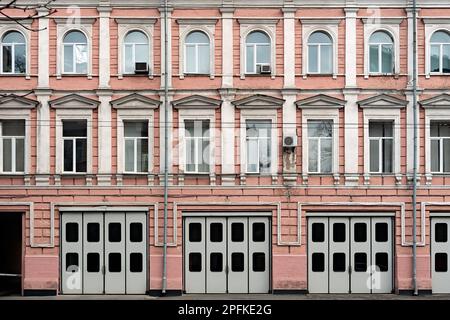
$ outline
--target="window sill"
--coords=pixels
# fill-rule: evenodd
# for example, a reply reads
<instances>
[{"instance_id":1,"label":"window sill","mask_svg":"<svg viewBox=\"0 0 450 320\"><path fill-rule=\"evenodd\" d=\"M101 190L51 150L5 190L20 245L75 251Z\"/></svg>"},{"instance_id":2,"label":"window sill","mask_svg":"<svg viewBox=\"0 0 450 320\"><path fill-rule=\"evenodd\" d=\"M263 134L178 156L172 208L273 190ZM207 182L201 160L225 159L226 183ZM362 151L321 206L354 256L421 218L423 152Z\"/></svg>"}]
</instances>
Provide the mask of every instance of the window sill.
<instances>
[{"instance_id":1,"label":"window sill","mask_svg":"<svg viewBox=\"0 0 450 320\"><path fill-rule=\"evenodd\" d=\"M208 73L184 73L183 76L186 77L209 77L212 75Z\"/></svg>"},{"instance_id":2,"label":"window sill","mask_svg":"<svg viewBox=\"0 0 450 320\"><path fill-rule=\"evenodd\" d=\"M12 74L6 73L0 73L0 77L24 77L24 78L28 76L24 73L10 73Z\"/></svg>"},{"instance_id":3,"label":"window sill","mask_svg":"<svg viewBox=\"0 0 450 320\"><path fill-rule=\"evenodd\" d=\"M212 172L183 172L185 173L181 173L181 174L192 176L206 176L212 174Z\"/></svg>"},{"instance_id":4,"label":"window sill","mask_svg":"<svg viewBox=\"0 0 450 320\"><path fill-rule=\"evenodd\" d=\"M91 175L91 173L84 172L80 173L74 173L66 172L62 173L56 174L59 175L62 177L81 177Z\"/></svg>"},{"instance_id":5,"label":"window sill","mask_svg":"<svg viewBox=\"0 0 450 320\"><path fill-rule=\"evenodd\" d=\"M21 173L9 173L7 172L3 173L4 172L0 173L0 176L3 177L21 177L26 175L27 174L23 172Z\"/></svg>"},{"instance_id":6,"label":"window sill","mask_svg":"<svg viewBox=\"0 0 450 320\"><path fill-rule=\"evenodd\" d=\"M129 73L126 73L122 74L122 77L152 77L153 75L149 73L149 74L142 73L142 74Z\"/></svg>"},{"instance_id":7,"label":"window sill","mask_svg":"<svg viewBox=\"0 0 450 320\"><path fill-rule=\"evenodd\" d=\"M136 173L130 172L123 172L121 173L117 173L122 175L125 176L146 176L153 173L148 172L134 172Z\"/></svg>"}]
</instances>

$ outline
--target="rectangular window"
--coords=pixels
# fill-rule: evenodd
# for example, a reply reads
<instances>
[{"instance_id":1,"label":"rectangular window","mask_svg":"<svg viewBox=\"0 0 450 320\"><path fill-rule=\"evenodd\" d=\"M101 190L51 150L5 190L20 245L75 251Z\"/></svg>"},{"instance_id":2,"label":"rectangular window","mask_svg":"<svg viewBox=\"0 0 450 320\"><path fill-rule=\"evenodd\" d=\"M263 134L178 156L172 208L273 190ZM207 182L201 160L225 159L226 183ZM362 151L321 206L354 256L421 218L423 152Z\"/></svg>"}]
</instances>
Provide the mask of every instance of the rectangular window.
<instances>
[{"instance_id":1,"label":"rectangular window","mask_svg":"<svg viewBox=\"0 0 450 320\"><path fill-rule=\"evenodd\" d=\"M25 120L4 120L0 122L0 146L2 151L1 156L2 165L1 166L2 173L23 173L25 169Z\"/></svg>"},{"instance_id":2,"label":"rectangular window","mask_svg":"<svg viewBox=\"0 0 450 320\"><path fill-rule=\"evenodd\" d=\"M63 171L67 173L86 172L87 170L87 120L63 120Z\"/></svg>"},{"instance_id":3,"label":"rectangular window","mask_svg":"<svg viewBox=\"0 0 450 320\"><path fill-rule=\"evenodd\" d=\"M307 124L308 140L308 169L309 173L332 173L333 149L333 120L308 120Z\"/></svg>"},{"instance_id":4,"label":"rectangular window","mask_svg":"<svg viewBox=\"0 0 450 320\"><path fill-rule=\"evenodd\" d=\"M432 121L430 123L430 145L431 153L430 157L431 167L431 171L437 173L446 173L450 172L450 122Z\"/></svg>"},{"instance_id":5,"label":"rectangular window","mask_svg":"<svg viewBox=\"0 0 450 320\"><path fill-rule=\"evenodd\" d=\"M247 173L269 173L271 168L271 129L272 124L270 120L246 120L246 139L247 161Z\"/></svg>"},{"instance_id":6,"label":"rectangular window","mask_svg":"<svg viewBox=\"0 0 450 320\"><path fill-rule=\"evenodd\" d=\"M370 173L393 173L393 122L389 122L369 121L369 137L370 159Z\"/></svg>"},{"instance_id":7,"label":"rectangular window","mask_svg":"<svg viewBox=\"0 0 450 320\"><path fill-rule=\"evenodd\" d=\"M124 148L125 170L126 173L141 173L148 172L149 150L148 146L149 142L148 135L148 121L123 121L124 129Z\"/></svg>"},{"instance_id":8,"label":"rectangular window","mask_svg":"<svg viewBox=\"0 0 450 320\"><path fill-rule=\"evenodd\" d=\"M186 173L208 173L210 169L210 120L185 120L184 124L185 126L185 153Z\"/></svg>"}]
</instances>

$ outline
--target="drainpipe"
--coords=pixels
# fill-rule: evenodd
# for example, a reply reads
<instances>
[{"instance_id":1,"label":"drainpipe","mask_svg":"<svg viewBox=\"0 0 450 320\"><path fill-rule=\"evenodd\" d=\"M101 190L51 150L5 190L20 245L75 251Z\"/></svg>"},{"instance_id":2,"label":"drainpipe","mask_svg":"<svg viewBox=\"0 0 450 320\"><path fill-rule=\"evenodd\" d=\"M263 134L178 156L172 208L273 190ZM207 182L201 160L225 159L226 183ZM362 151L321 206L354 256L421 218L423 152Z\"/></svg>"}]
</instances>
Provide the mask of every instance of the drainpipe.
<instances>
[{"instance_id":1,"label":"drainpipe","mask_svg":"<svg viewBox=\"0 0 450 320\"><path fill-rule=\"evenodd\" d=\"M165 114L164 123L164 169L164 203L163 248L163 263L162 286L162 295L166 295L167 283L167 237L168 203L168 114L168 59L168 0L164 0L164 5L164 57L165 55L164 62L164 116Z\"/></svg>"},{"instance_id":2,"label":"drainpipe","mask_svg":"<svg viewBox=\"0 0 450 320\"><path fill-rule=\"evenodd\" d=\"M412 269L414 294L416 296L418 295L417 276L417 229L416 231L417 223L416 221L417 217L417 168L418 164L417 157L418 153L417 148L417 127L418 123L417 114L417 36L416 25L417 15L416 0L413 0L413 77L412 81L413 89L413 128L414 132L413 139L414 141L413 146L414 150L413 171L413 193L412 197L413 207L413 271Z\"/></svg>"}]
</instances>

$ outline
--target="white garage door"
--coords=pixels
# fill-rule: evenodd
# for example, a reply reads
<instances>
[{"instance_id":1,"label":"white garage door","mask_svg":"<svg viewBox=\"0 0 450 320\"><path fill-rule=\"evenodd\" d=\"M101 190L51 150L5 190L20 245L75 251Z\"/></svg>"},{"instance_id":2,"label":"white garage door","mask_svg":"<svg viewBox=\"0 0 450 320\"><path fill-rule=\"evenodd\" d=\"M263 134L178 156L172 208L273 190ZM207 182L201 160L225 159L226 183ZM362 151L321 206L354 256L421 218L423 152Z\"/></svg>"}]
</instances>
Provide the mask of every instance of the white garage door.
<instances>
[{"instance_id":1,"label":"white garage door","mask_svg":"<svg viewBox=\"0 0 450 320\"><path fill-rule=\"evenodd\" d=\"M450 273L449 268L450 242L448 236L448 232L450 221L450 217L433 217L431 222L432 226L431 235L431 250L432 272L432 293L450 293Z\"/></svg>"},{"instance_id":2,"label":"white garage door","mask_svg":"<svg viewBox=\"0 0 450 320\"><path fill-rule=\"evenodd\" d=\"M390 293L392 289L392 219L384 217L311 217L308 221L308 289L310 293Z\"/></svg>"},{"instance_id":3,"label":"white garage door","mask_svg":"<svg viewBox=\"0 0 450 320\"><path fill-rule=\"evenodd\" d=\"M91 212L75 213L61 213L61 247L62 293L67 294L145 294L147 287L147 256L146 252L147 216L145 212L135 213L111 212L107 213Z\"/></svg>"},{"instance_id":4,"label":"white garage door","mask_svg":"<svg viewBox=\"0 0 450 320\"><path fill-rule=\"evenodd\" d=\"M190 293L268 293L270 288L270 228L269 217L186 217L184 223L184 262L185 292Z\"/></svg>"}]
</instances>

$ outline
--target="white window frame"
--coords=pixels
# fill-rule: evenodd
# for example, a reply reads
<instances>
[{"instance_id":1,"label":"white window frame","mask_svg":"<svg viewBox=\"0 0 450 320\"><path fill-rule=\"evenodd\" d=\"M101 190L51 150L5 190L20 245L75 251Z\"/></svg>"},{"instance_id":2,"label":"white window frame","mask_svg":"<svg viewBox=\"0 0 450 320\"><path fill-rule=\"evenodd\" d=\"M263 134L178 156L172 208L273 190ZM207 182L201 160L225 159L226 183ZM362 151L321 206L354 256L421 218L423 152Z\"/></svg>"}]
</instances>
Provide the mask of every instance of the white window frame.
<instances>
[{"instance_id":1,"label":"white window frame","mask_svg":"<svg viewBox=\"0 0 450 320\"><path fill-rule=\"evenodd\" d=\"M430 38L430 49L429 47L430 55L430 59L429 63L430 69L430 74L440 74L438 75L450 74L450 72L443 73L443 47L446 46L450 47L450 41L446 43L438 42L440 43L433 43L431 42L431 38L436 32L444 32L450 35L450 31L446 30L439 30L437 31L436 30ZM438 72L434 71L431 71L431 46L439 46L439 70Z\"/></svg>"},{"instance_id":2,"label":"white window frame","mask_svg":"<svg viewBox=\"0 0 450 320\"><path fill-rule=\"evenodd\" d=\"M367 175L399 175L401 166L400 160L401 148L401 141L400 137L401 131L400 114L401 114L399 106L392 106L392 108L375 108L367 107L363 109L364 147L364 173ZM370 151L369 122L371 121L393 122L393 154L392 173L372 172L370 170Z\"/></svg>"},{"instance_id":3,"label":"white window frame","mask_svg":"<svg viewBox=\"0 0 450 320\"><path fill-rule=\"evenodd\" d=\"M10 75L22 75L26 73L28 63L27 44L26 38L24 34L18 30L12 30L7 33L12 32L17 32L20 34L24 37L24 42L22 43L11 43L5 44L3 41L3 37L6 36L6 32L2 34L0 40L0 64L1 74ZM25 45L25 52L26 56L25 59L25 72L23 73L16 73L15 70L15 49L17 45ZM11 72L5 72L3 69L3 48L5 47L11 47L12 63L11 68Z\"/></svg>"},{"instance_id":4,"label":"white window frame","mask_svg":"<svg viewBox=\"0 0 450 320\"><path fill-rule=\"evenodd\" d=\"M179 109L179 137L178 160L180 173L184 174L209 175L214 173L215 171L216 156L215 151L216 145L215 141L216 137L215 114L215 109ZM209 172L186 171L186 147L185 124L185 120L209 120L210 127L209 130L210 134L209 139L210 143L209 150Z\"/></svg>"},{"instance_id":5,"label":"white window frame","mask_svg":"<svg viewBox=\"0 0 450 320\"><path fill-rule=\"evenodd\" d=\"M450 140L450 136L440 137L431 137L431 126L430 128L430 149L431 147L431 142L434 140L438 140L439 142L439 150L440 154L439 161L439 171L432 171L430 172L434 174L446 174L450 173L450 171L445 171L443 170L444 162L443 144L443 140ZM446 122L448 121L443 121L441 120L437 122ZM430 154L430 162L431 160L431 152ZM430 127L431 125L431 120L430 122ZM431 171L431 166L430 165L430 169ZM448 155L449 156L450 158L450 155Z\"/></svg>"},{"instance_id":6,"label":"white window frame","mask_svg":"<svg viewBox=\"0 0 450 320\"><path fill-rule=\"evenodd\" d=\"M78 140L86 140L86 146L87 144L87 135L86 133L86 137L82 136L76 136L66 137L62 136L63 160L63 173L66 174L73 174L86 173L82 171L76 171L76 155L77 157L76 150L76 144ZM65 149L64 151L65 142L67 141L71 141L72 143L72 170L68 171L64 170L64 157ZM67 119L66 119L62 121L62 125L64 126L64 122L69 121L71 121ZM86 120L86 129L89 124ZM86 132L87 134L87 129Z\"/></svg>"},{"instance_id":7,"label":"white window frame","mask_svg":"<svg viewBox=\"0 0 450 320\"><path fill-rule=\"evenodd\" d=\"M185 44L183 48L184 52L184 61L186 62L184 65L184 74L204 74L199 72L199 62L198 53L199 47L204 46L208 46L210 47L211 40L207 34L199 30L196 30L191 32L185 37L194 32L199 32L204 33L208 37L209 41L208 43L189 43L189 44L185 42ZM194 47L195 55L194 59L195 61L195 71L189 72L187 70L187 64L188 66L187 59L188 61L187 52L187 48L190 46ZM210 69L207 74L211 74L211 70ZM208 58L211 59L211 52L209 52L210 57ZM211 64L210 62L209 68L211 68Z\"/></svg>"},{"instance_id":8,"label":"white window frame","mask_svg":"<svg viewBox=\"0 0 450 320\"><path fill-rule=\"evenodd\" d=\"M440 108L436 109L426 108L425 111L425 168L426 174L431 175L443 175L450 174L450 172L442 172L442 170L439 172L432 172L431 169L431 122L433 121L446 122L450 122L450 114L449 116L450 109L446 108ZM441 160L440 166L442 169L443 164Z\"/></svg>"},{"instance_id":9,"label":"white window frame","mask_svg":"<svg viewBox=\"0 0 450 320\"><path fill-rule=\"evenodd\" d=\"M278 134L280 129L278 129L277 109L241 109L240 130L240 165L242 174L249 174L268 175L272 176L277 174L278 164ZM259 168L257 172L247 172L247 144L246 123L250 120L270 120L272 125L271 130L271 166L269 172L265 173L259 173Z\"/></svg>"},{"instance_id":10,"label":"white window frame","mask_svg":"<svg viewBox=\"0 0 450 320\"><path fill-rule=\"evenodd\" d=\"M57 38L56 71L56 78L61 79L64 74L69 75L74 75L85 76L89 79L92 79L92 59L93 61L92 44L93 24L96 19L94 18L79 18L75 19L77 23L75 25L70 19L64 18L55 18L54 20L57 25ZM69 31L78 31L83 32L87 40L88 59L87 64L87 73L64 73L64 46L63 42L64 38Z\"/></svg>"},{"instance_id":11,"label":"white window frame","mask_svg":"<svg viewBox=\"0 0 450 320\"><path fill-rule=\"evenodd\" d=\"M183 80L186 74L196 74L194 73L186 73L186 37L192 32L198 31L206 34L210 41L209 46L210 59L209 74L210 79L215 79L215 38L217 19L176 19L179 26L179 78Z\"/></svg>"},{"instance_id":12,"label":"white window frame","mask_svg":"<svg viewBox=\"0 0 450 320\"><path fill-rule=\"evenodd\" d=\"M370 42L370 38L369 36L368 49L369 53L367 63L368 63L369 73L372 74L380 74L380 75L384 74L389 75L393 73L394 72L382 72L383 59L382 50L383 46L392 46L392 60L394 64L393 66L395 71L395 59L396 53L395 48L395 44L394 42L390 43L386 42L378 42L372 43ZM377 61L378 70L376 71L370 71L370 62L371 58L370 53L370 49L373 45L377 47L378 57L378 63ZM378 32L384 32L390 36L392 37L390 34L385 31L378 30L373 33Z\"/></svg>"},{"instance_id":13,"label":"white window frame","mask_svg":"<svg viewBox=\"0 0 450 320\"><path fill-rule=\"evenodd\" d=\"M55 168L56 170L56 174L71 175L84 175L92 173L92 123L93 114L92 110L84 110L80 109L74 110L69 110L57 109L56 112L56 164ZM64 151L63 124L63 120L82 120L86 121L87 125L87 161L86 172L64 171ZM99 160L101 155L98 155Z\"/></svg>"},{"instance_id":14,"label":"white window frame","mask_svg":"<svg viewBox=\"0 0 450 320\"><path fill-rule=\"evenodd\" d=\"M184 155L183 155L185 162L185 173L188 174L198 174L209 173L209 171L207 172L200 172L198 167L199 167L198 155L199 143L204 141L205 140L209 141L210 144L211 142L211 130L209 129L209 135L208 137L190 137L184 136L184 142L185 146L184 151ZM194 165L195 169L193 171L189 171L186 169L187 152L187 141L191 139L194 144L194 148L195 150L194 154L195 160ZM211 121L208 119L184 119L183 123L184 125L184 131L185 129L185 125L186 121L208 121L209 125L210 129L211 127ZM207 164L210 166L210 163Z\"/></svg>"},{"instance_id":15,"label":"white window frame","mask_svg":"<svg viewBox=\"0 0 450 320\"><path fill-rule=\"evenodd\" d=\"M25 175L30 173L31 167L31 134L30 130L31 122L31 112L28 110L15 110L12 109L8 110L0 110L0 127L2 121L7 120L24 120L25 122L24 150L24 171L22 172L17 171L5 172L3 170L3 136L1 136L0 147L0 175ZM15 160L15 152L14 154L13 160Z\"/></svg>"},{"instance_id":16,"label":"white window frame","mask_svg":"<svg viewBox=\"0 0 450 320\"><path fill-rule=\"evenodd\" d=\"M431 57L430 59L431 51L431 38L436 31L444 31L450 33L450 18L429 17L425 17L422 19L425 26L425 74L426 78L430 78L431 75L441 75L446 76L450 75L450 73L431 72Z\"/></svg>"},{"instance_id":17,"label":"white window frame","mask_svg":"<svg viewBox=\"0 0 450 320\"><path fill-rule=\"evenodd\" d=\"M308 40L311 34L318 31L327 33L331 37L332 41L333 50L332 51L333 56L332 61L333 65L332 70L332 77L337 78L338 69L339 65L338 54L339 43L338 39L339 29L339 25L342 19L343 18L332 18L328 19L322 18L301 18L300 20L302 27L302 37L303 41L302 50L302 66L301 66L303 78L307 78L308 74L309 51Z\"/></svg>"},{"instance_id":18,"label":"white window frame","mask_svg":"<svg viewBox=\"0 0 450 320\"><path fill-rule=\"evenodd\" d=\"M126 47L128 46L132 46L132 65L135 65L136 61L136 46L139 45L146 45L149 47L148 50L151 51L150 46L150 42L148 34L142 30L138 29L133 29L128 31L125 35L122 45L122 53L123 57L122 66L123 74L126 75L130 74L134 74L134 72L127 72L126 69L126 62L127 64L126 57L127 59L126 52ZM126 36L132 32L140 32L144 34L147 38L147 43L126 43L125 40ZM147 52L148 56L148 60L147 62L149 69L150 67L150 52ZM151 72L151 70L148 71Z\"/></svg>"},{"instance_id":19,"label":"white window frame","mask_svg":"<svg viewBox=\"0 0 450 320\"><path fill-rule=\"evenodd\" d=\"M395 125L393 121L385 120L380 121L379 119L375 120L369 121L369 168L371 174L390 174L392 173L385 172L383 171L384 163L383 165L384 160L383 158L384 154L383 147L383 142L387 140L393 141L392 142L392 148L394 149L394 131ZM377 123L375 122L386 123L390 123L392 126L392 133L393 133L391 137L384 137L386 136L378 137L371 137L370 134L370 124L373 123ZM378 171L374 171L370 169L370 160L371 156L370 149L370 145L372 141L377 141L378 143L378 166L379 170ZM394 156L395 156L393 151L392 149L392 154L393 156L391 160L391 167L394 168Z\"/></svg>"},{"instance_id":20,"label":"white window frame","mask_svg":"<svg viewBox=\"0 0 450 320\"><path fill-rule=\"evenodd\" d=\"M258 161L256 162L259 163L259 159L260 153L259 154L260 146L260 141L264 139L265 140L271 140L271 137L267 138L259 137L247 137L246 133L246 150L248 150L248 144L249 140L256 140L257 142L258 149L257 154ZM257 170L255 171L249 171L248 168L248 155L247 153L246 161L246 165L247 165L246 169L246 173L249 174L261 174L259 165L257 166ZM270 127L271 131L269 132L272 132L274 124L273 124L271 120L267 119L247 119L246 122L246 127L248 122L253 121L269 121L270 123ZM270 147L272 147L271 144ZM247 133L247 129L246 132Z\"/></svg>"},{"instance_id":21,"label":"white window frame","mask_svg":"<svg viewBox=\"0 0 450 320\"><path fill-rule=\"evenodd\" d=\"M309 153L308 156L308 174L329 174L333 173L333 168L331 168L331 172L324 172L322 171L321 162L321 146L323 141L326 140L330 140L332 143L332 149L333 147L333 135L334 133L332 129L332 136L330 137L310 137L308 134L308 146L311 140L313 140L317 141L317 148L318 146L317 155L317 171L310 171L309 166ZM308 129L308 122L315 121L331 121L334 128L334 123L332 119L308 119L306 125ZM333 161L334 155L332 153L332 158L331 160L333 164ZM334 152L334 150L331 151ZM309 147L308 150L309 152Z\"/></svg>"},{"instance_id":22,"label":"white window frame","mask_svg":"<svg viewBox=\"0 0 450 320\"><path fill-rule=\"evenodd\" d=\"M269 54L271 54L271 45L272 47L270 36L265 32L259 30L255 30L247 34L245 41L245 62L244 60L245 68L245 73L250 75L251 74L257 74L258 65L260 66L267 65L267 63L258 63L257 60L258 53L257 55L258 48L266 47L269 46ZM269 37L269 43L247 43L247 39L250 34L255 32L261 32L265 34ZM248 71L247 59L248 49L249 47L253 47L253 60L254 62L252 66L253 71ZM269 64L271 66L272 66L270 62Z\"/></svg>"},{"instance_id":23,"label":"white window frame","mask_svg":"<svg viewBox=\"0 0 450 320\"><path fill-rule=\"evenodd\" d=\"M307 108L303 107L302 110L302 158L302 172L304 176L311 175L333 175L339 173L339 108L320 108L322 109ZM308 120L329 120L333 121L332 141L332 168L331 172L326 173L316 172L309 172L309 146L308 125L307 127Z\"/></svg>"},{"instance_id":24,"label":"white window frame","mask_svg":"<svg viewBox=\"0 0 450 320\"><path fill-rule=\"evenodd\" d=\"M154 156L154 110L152 109L148 110L144 109L135 110L125 109L117 110L117 147L118 169L119 173L123 174L142 175L147 175L153 171L154 161L153 162ZM138 171L130 172L125 170L125 144L124 125L124 121L148 121L148 172L136 172Z\"/></svg>"},{"instance_id":25,"label":"white window frame","mask_svg":"<svg viewBox=\"0 0 450 320\"><path fill-rule=\"evenodd\" d=\"M364 76L366 80L371 75L385 75L400 74L400 25L404 18L391 18L375 17L373 18L363 18L362 20L364 24ZM376 73L370 72L369 47L370 45L369 40L373 33L378 31L382 31L390 35L393 40L393 50L394 58L393 56L394 66L394 73L390 73L386 74L382 73Z\"/></svg>"},{"instance_id":26,"label":"white window frame","mask_svg":"<svg viewBox=\"0 0 450 320\"><path fill-rule=\"evenodd\" d=\"M279 19L265 19L239 18L238 22L240 25L240 78L245 80L245 76L249 73L246 72L246 42L247 36L251 33L255 31L259 31L263 32L267 34L270 40L270 53L271 79L275 79L276 73L276 29Z\"/></svg>"},{"instance_id":27,"label":"white window frame","mask_svg":"<svg viewBox=\"0 0 450 320\"><path fill-rule=\"evenodd\" d=\"M20 33L24 36L26 49L26 64L25 73L13 73L15 72L7 73L3 73L3 51L0 47L0 59L1 67L0 65L1 72L0 74L5 75L13 75L24 76L28 80L31 78L30 73L30 61L31 49L29 44L31 43L31 31L24 28L11 21L3 21L0 25L0 41L8 32L15 31ZM29 24L28 22L24 22L25 25Z\"/></svg>"},{"instance_id":28,"label":"white window frame","mask_svg":"<svg viewBox=\"0 0 450 320\"><path fill-rule=\"evenodd\" d=\"M308 37L306 44L308 48L307 47L308 55L308 65L305 67L309 70L306 72L309 74L320 74L327 75L331 73L327 73L323 72L322 71L321 51L322 47L331 47L331 49L332 55L334 54L333 46L334 48L332 37L327 33L329 32L320 31L320 30L312 33L308 36L311 37L315 32L320 32L324 33L330 37L331 43L332 44L318 43L310 43ZM313 46L317 47L318 54L317 63L317 70L319 71L314 72L310 70L309 69L310 65L309 62L309 54L310 48ZM333 56L332 56L332 70L334 70L334 61Z\"/></svg>"},{"instance_id":29,"label":"white window frame","mask_svg":"<svg viewBox=\"0 0 450 320\"><path fill-rule=\"evenodd\" d=\"M74 43L76 42L66 43L65 44L64 39L67 35L73 31L80 31L78 30L70 30L64 35L62 45L62 72L63 74L74 75L84 75L88 73L89 67L89 52L90 50L87 38L86 39L86 43ZM86 46L86 50L88 54L88 57L86 63L86 73L78 72L76 70L76 65L77 65L75 57L76 55L76 49L74 49L78 46ZM72 67L73 71L66 71L65 68L65 48L67 47L71 47L73 60L72 61ZM82 32L85 36L87 35Z\"/></svg>"}]
</instances>

